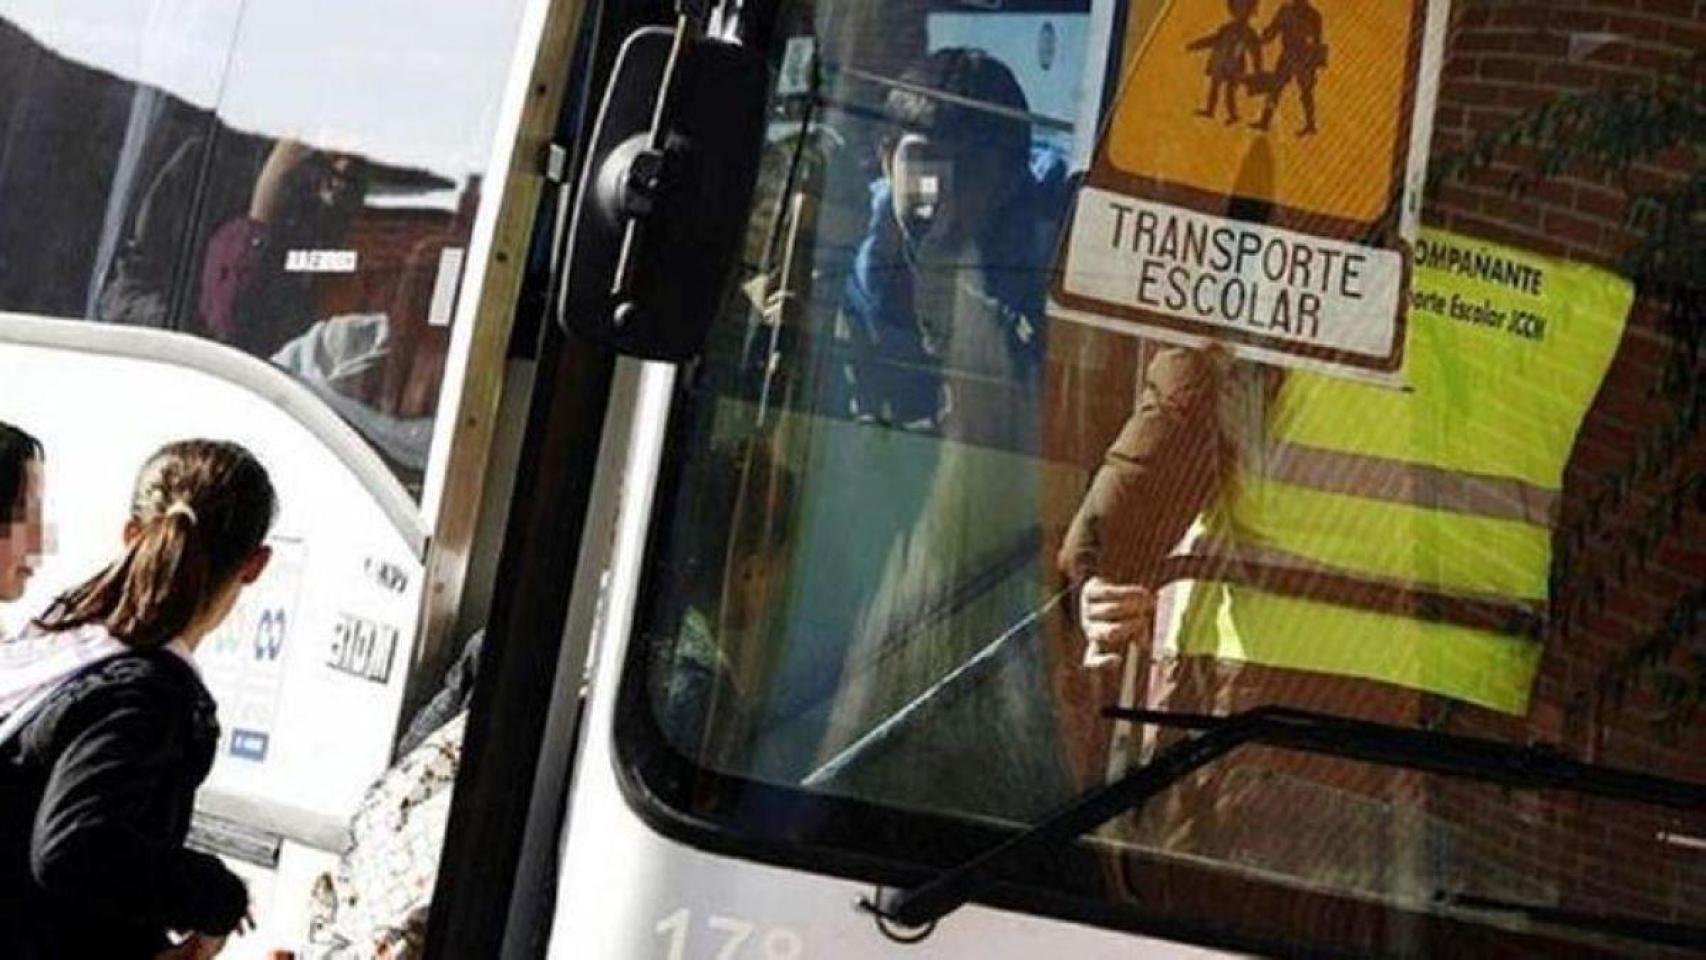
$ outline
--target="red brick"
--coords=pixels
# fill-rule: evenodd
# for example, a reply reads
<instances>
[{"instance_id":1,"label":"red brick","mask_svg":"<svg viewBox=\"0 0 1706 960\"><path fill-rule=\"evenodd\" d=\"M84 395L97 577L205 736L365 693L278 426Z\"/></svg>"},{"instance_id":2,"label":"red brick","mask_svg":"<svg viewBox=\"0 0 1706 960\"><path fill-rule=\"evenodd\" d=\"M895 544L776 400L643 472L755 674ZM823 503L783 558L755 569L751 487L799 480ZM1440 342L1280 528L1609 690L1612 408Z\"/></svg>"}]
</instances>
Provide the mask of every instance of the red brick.
<instances>
[{"instance_id":1,"label":"red brick","mask_svg":"<svg viewBox=\"0 0 1706 960\"><path fill-rule=\"evenodd\" d=\"M1633 623L1649 627L1658 625L1683 595L1672 591L1656 592L1647 588L1658 581L1654 578L1637 575L1635 584L1630 587L1614 591L1607 596L1607 609L1614 615Z\"/></svg>"},{"instance_id":2,"label":"red brick","mask_svg":"<svg viewBox=\"0 0 1706 960\"><path fill-rule=\"evenodd\" d=\"M1672 540L1661 545L1656 554L1655 563L1676 574L1693 580L1698 583L1706 583L1706 549L1700 549L1697 544L1692 548L1683 545Z\"/></svg>"},{"instance_id":3,"label":"red brick","mask_svg":"<svg viewBox=\"0 0 1706 960\"><path fill-rule=\"evenodd\" d=\"M1487 80L1510 83L1531 83L1536 77L1536 65L1531 61L1503 56L1488 56L1481 59L1477 75Z\"/></svg>"},{"instance_id":4,"label":"red brick","mask_svg":"<svg viewBox=\"0 0 1706 960\"><path fill-rule=\"evenodd\" d=\"M1556 99L1559 92L1546 87L1525 84L1521 85L1506 85L1499 90L1499 102L1506 107L1522 111L1534 110Z\"/></svg>"},{"instance_id":5,"label":"red brick","mask_svg":"<svg viewBox=\"0 0 1706 960\"><path fill-rule=\"evenodd\" d=\"M1554 206L1573 207L1575 202L1576 186L1568 180L1560 177L1553 177L1532 182L1526 185L1525 190L1526 195L1540 201Z\"/></svg>"},{"instance_id":6,"label":"red brick","mask_svg":"<svg viewBox=\"0 0 1706 960\"><path fill-rule=\"evenodd\" d=\"M1627 65L1648 73L1657 73L1668 72L1677 68L1683 60L1675 51L1662 47L1627 45L1622 45L1614 53L1615 62Z\"/></svg>"},{"instance_id":7,"label":"red brick","mask_svg":"<svg viewBox=\"0 0 1706 960\"><path fill-rule=\"evenodd\" d=\"M1503 27L1516 27L1532 29L1544 28L1548 20L1547 11L1537 5L1522 5L1520 6L1509 6L1494 10L1488 20L1491 25Z\"/></svg>"},{"instance_id":8,"label":"red brick","mask_svg":"<svg viewBox=\"0 0 1706 960\"><path fill-rule=\"evenodd\" d=\"M1563 62L1548 62L1537 69L1536 81L1545 87L1560 93L1584 90L1596 87L1606 77L1604 71L1582 64Z\"/></svg>"},{"instance_id":9,"label":"red brick","mask_svg":"<svg viewBox=\"0 0 1706 960\"><path fill-rule=\"evenodd\" d=\"M1642 162L1631 167L1627 174L1628 188L1631 193L1656 193L1680 188L1686 175L1677 170Z\"/></svg>"},{"instance_id":10,"label":"red brick","mask_svg":"<svg viewBox=\"0 0 1706 960\"><path fill-rule=\"evenodd\" d=\"M1577 210L1616 224L1621 224L1626 221L1629 207L1628 197L1623 193L1596 187L1583 185L1578 187L1575 192L1574 205Z\"/></svg>"},{"instance_id":11,"label":"red brick","mask_svg":"<svg viewBox=\"0 0 1706 960\"><path fill-rule=\"evenodd\" d=\"M1487 25L1492 20L1492 9L1484 5L1466 7L1460 4L1452 6L1452 26L1454 32L1477 28Z\"/></svg>"},{"instance_id":12,"label":"red brick","mask_svg":"<svg viewBox=\"0 0 1706 960\"><path fill-rule=\"evenodd\" d=\"M1545 230L1551 236L1561 241L1578 243L1590 248L1597 246L1601 242L1603 234L1601 226L1592 220L1559 211L1553 210L1547 212L1544 219Z\"/></svg>"},{"instance_id":13,"label":"red brick","mask_svg":"<svg viewBox=\"0 0 1706 960\"><path fill-rule=\"evenodd\" d=\"M1706 48L1706 25L1697 18L1691 22L1680 22L1667 24L1664 31L1663 38L1666 44L1680 51L1692 51Z\"/></svg>"},{"instance_id":14,"label":"red brick","mask_svg":"<svg viewBox=\"0 0 1706 960\"><path fill-rule=\"evenodd\" d=\"M1557 244L1545 235L1517 229L1495 220L1480 216L1457 215L1455 228L1468 235L1492 241L1544 253L1555 253L1559 251Z\"/></svg>"},{"instance_id":15,"label":"red brick","mask_svg":"<svg viewBox=\"0 0 1706 960\"><path fill-rule=\"evenodd\" d=\"M1479 210L1483 194L1457 183L1443 183L1437 190L1430 205L1430 212L1456 212L1473 213Z\"/></svg>"},{"instance_id":16,"label":"red brick","mask_svg":"<svg viewBox=\"0 0 1706 960\"><path fill-rule=\"evenodd\" d=\"M1515 39L1519 34L1511 31L1478 30L1476 31L1465 31L1456 36L1451 44L1454 54L1458 55L1470 53L1502 52L1511 50L1516 46Z\"/></svg>"},{"instance_id":17,"label":"red brick","mask_svg":"<svg viewBox=\"0 0 1706 960\"><path fill-rule=\"evenodd\" d=\"M1483 194L1480 210L1483 214L1493 217L1508 225L1530 228L1538 228L1541 223L1541 210L1537 204L1525 197L1513 196L1509 194Z\"/></svg>"},{"instance_id":18,"label":"red brick","mask_svg":"<svg viewBox=\"0 0 1706 960\"><path fill-rule=\"evenodd\" d=\"M1462 107L1455 105L1442 105L1436 109L1434 121L1435 129L1444 128L1451 129L1465 127L1466 110Z\"/></svg>"},{"instance_id":19,"label":"red brick","mask_svg":"<svg viewBox=\"0 0 1706 960\"><path fill-rule=\"evenodd\" d=\"M1699 18L1701 14L1700 5L1694 0L1639 0L1639 9L1644 11L1685 20Z\"/></svg>"},{"instance_id":20,"label":"red brick","mask_svg":"<svg viewBox=\"0 0 1706 960\"><path fill-rule=\"evenodd\" d=\"M1644 429L1671 421L1672 416L1665 403L1657 402L1645 383L1631 384L1633 389L1603 389L1596 405L1598 412L1614 416L1621 422L1636 428L1639 435L1633 442L1639 443L1647 440L1648 436ZM1551 223L1556 214L1547 213L1548 229L1552 229ZM1632 447L1628 450L1632 455L1636 449Z\"/></svg>"},{"instance_id":21,"label":"red brick","mask_svg":"<svg viewBox=\"0 0 1706 960\"><path fill-rule=\"evenodd\" d=\"M1516 107L1483 105L1471 107L1465 111L1466 127L1477 134L1482 134L1501 129L1510 123L1518 114Z\"/></svg>"},{"instance_id":22,"label":"red brick","mask_svg":"<svg viewBox=\"0 0 1706 960\"><path fill-rule=\"evenodd\" d=\"M1465 75L1448 75L1442 84L1440 96L1442 102L1469 105L1490 103L1496 101L1498 94L1498 88L1491 84L1471 79Z\"/></svg>"},{"instance_id":23,"label":"red brick","mask_svg":"<svg viewBox=\"0 0 1706 960\"><path fill-rule=\"evenodd\" d=\"M1604 18L1604 27L1606 31L1624 35L1637 41L1650 40L1662 36L1665 20L1659 17L1630 10L1626 7L1616 12L1607 14Z\"/></svg>"}]
</instances>

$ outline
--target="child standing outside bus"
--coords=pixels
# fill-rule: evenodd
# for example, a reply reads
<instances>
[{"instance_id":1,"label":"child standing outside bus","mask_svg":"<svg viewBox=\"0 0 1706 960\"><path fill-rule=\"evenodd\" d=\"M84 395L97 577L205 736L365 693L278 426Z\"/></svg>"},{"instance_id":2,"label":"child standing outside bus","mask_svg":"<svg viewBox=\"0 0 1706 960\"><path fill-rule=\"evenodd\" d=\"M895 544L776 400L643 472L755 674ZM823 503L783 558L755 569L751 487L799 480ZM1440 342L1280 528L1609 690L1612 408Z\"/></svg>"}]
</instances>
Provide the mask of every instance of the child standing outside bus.
<instances>
[{"instance_id":1,"label":"child standing outside bus","mask_svg":"<svg viewBox=\"0 0 1706 960\"><path fill-rule=\"evenodd\" d=\"M1262 51L1260 39L1251 24L1257 0L1227 0L1232 19L1216 31L1189 44L1186 51L1210 51L1206 72L1210 80L1208 99L1198 115L1212 118L1223 90L1228 124L1239 123L1237 95L1239 86L1262 74Z\"/></svg>"},{"instance_id":2,"label":"child standing outside bus","mask_svg":"<svg viewBox=\"0 0 1706 960\"><path fill-rule=\"evenodd\" d=\"M90 579L60 596L23 639L78 646L99 654L58 676L37 679L30 701L13 709L0 743L0 955L10 958L207 958L245 923L249 897L243 883L215 858L185 849L195 793L211 767L219 736L214 703L194 664L195 647L226 618L241 591L259 577L271 556L264 542L277 508L271 480L253 456L236 444L194 440L169 444L148 460L138 476L120 557ZM169 933L186 935L174 947Z\"/></svg>"}]
</instances>

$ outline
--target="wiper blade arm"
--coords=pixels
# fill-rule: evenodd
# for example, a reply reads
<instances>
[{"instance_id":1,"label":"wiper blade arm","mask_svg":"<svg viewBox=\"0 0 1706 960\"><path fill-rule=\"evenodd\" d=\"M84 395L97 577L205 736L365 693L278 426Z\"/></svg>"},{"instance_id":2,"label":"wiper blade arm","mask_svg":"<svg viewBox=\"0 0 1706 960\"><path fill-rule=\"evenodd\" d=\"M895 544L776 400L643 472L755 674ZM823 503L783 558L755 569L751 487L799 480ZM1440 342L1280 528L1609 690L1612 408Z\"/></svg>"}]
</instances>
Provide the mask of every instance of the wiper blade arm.
<instances>
[{"instance_id":1,"label":"wiper blade arm","mask_svg":"<svg viewBox=\"0 0 1706 960\"><path fill-rule=\"evenodd\" d=\"M1260 709L1229 718L1136 709L1106 708L1102 714L1110 719L1210 731L1244 716L1265 715L1260 731L1249 741L1268 746L1493 783L1518 789L1553 789L1684 810L1706 809L1706 784L1698 784L1574 760L1546 745L1523 746L1276 707Z\"/></svg>"},{"instance_id":2,"label":"wiper blade arm","mask_svg":"<svg viewBox=\"0 0 1706 960\"><path fill-rule=\"evenodd\" d=\"M1259 710L1234 716L1194 738L1173 745L1146 764L1110 784L1090 792L1036 824L974 858L911 890L885 889L864 905L874 913L904 927L924 927L938 920L992 885L1040 849L1069 841L1143 802L1241 745L1255 739L1265 721Z\"/></svg>"},{"instance_id":3,"label":"wiper blade arm","mask_svg":"<svg viewBox=\"0 0 1706 960\"><path fill-rule=\"evenodd\" d=\"M1706 810L1706 786L1575 761L1547 748L1525 747L1277 707L1263 707L1224 718L1143 710L1107 709L1108 717L1143 723L1197 729L1200 734L1164 749L1149 763L1081 797L1032 826L970 860L910 890L885 889L863 906L889 921L905 927L925 927L981 894L1039 851L1065 843L1142 804L1194 772L1246 744L1258 744L1431 772L1524 788L1551 788L1688 810Z\"/></svg>"}]
</instances>

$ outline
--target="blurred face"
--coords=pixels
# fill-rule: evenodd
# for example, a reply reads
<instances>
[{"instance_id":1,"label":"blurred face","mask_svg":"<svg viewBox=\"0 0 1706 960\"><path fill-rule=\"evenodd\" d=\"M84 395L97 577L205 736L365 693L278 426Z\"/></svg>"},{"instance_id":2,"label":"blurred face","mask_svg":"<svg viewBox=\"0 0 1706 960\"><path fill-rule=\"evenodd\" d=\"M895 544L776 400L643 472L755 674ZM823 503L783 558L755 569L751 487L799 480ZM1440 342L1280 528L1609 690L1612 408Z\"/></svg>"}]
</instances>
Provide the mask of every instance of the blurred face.
<instances>
[{"instance_id":1,"label":"blurred face","mask_svg":"<svg viewBox=\"0 0 1706 960\"><path fill-rule=\"evenodd\" d=\"M43 467L40 460L32 460L26 465L25 478L19 502L9 508L0 529L0 602L11 602L20 598L37 567L44 549L44 529L42 513Z\"/></svg>"},{"instance_id":2,"label":"blurred face","mask_svg":"<svg viewBox=\"0 0 1706 960\"><path fill-rule=\"evenodd\" d=\"M948 204L952 190L953 164L951 157L937 145L921 134L908 133L898 141L892 153L889 172L893 190L893 202L897 220L904 226L926 230L949 219L951 214Z\"/></svg>"},{"instance_id":3,"label":"blurred face","mask_svg":"<svg viewBox=\"0 0 1706 960\"><path fill-rule=\"evenodd\" d=\"M735 560L732 577L726 581L719 627L722 635L748 641L748 634L763 623L767 612L773 609L775 597L787 568L786 551L778 549L761 552L743 553Z\"/></svg>"},{"instance_id":4,"label":"blurred face","mask_svg":"<svg viewBox=\"0 0 1706 960\"><path fill-rule=\"evenodd\" d=\"M350 218L359 210L363 197L358 182L359 160L346 155L332 155L315 152L292 168L285 188L286 198L279 217L281 228L288 230L288 242L303 245L324 245L341 243Z\"/></svg>"},{"instance_id":5,"label":"blurred face","mask_svg":"<svg viewBox=\"0 0 1706 960\"><path fill-rule=\"evenodd\" d=\"M314 187L317 200L327 206L336 206L344 202L355 186L354 180L357 160L349 155L327 155L317 167Z\"/></svg>"},{"instance_id":6,"label":"blurred face","mask_svg":"<svg viewBox=\"0 0 1706 960\"><path fill-rule=\"evenodd\" d=\"M953 243L976 237L986 225L1001 198L997 196L1000 179L990 167L989 158L962 151L958 152L921 134L908 133L899 140L888 159L888 174L893 188L894 217L913 239Z\"/></svg>"}]
</instances>

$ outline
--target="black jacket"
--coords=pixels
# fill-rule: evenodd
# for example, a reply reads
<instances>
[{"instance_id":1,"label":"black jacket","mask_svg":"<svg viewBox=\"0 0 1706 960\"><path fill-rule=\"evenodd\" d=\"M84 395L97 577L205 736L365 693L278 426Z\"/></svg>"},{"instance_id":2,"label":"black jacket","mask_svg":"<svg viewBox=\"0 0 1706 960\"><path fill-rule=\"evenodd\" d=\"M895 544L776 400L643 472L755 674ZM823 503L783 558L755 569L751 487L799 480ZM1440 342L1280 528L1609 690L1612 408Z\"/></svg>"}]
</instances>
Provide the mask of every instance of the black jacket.
<instances>
[{"instance_id":1,"label":"black jacket","mask_svg":"<svg viewBox=\"0 0 1706 960\"><path fill-rule=\"evenodd\" d=\"M184 849L195 791L209 772L219 738L214 702L193 669L168 650L120 655L69 680L11 742L0 746L0 958L145 958L165 947L167 929L222 935L233 930L248 907L243 883L214 857Z\"/></svg>"}]
</instances>

